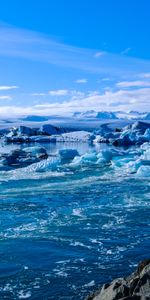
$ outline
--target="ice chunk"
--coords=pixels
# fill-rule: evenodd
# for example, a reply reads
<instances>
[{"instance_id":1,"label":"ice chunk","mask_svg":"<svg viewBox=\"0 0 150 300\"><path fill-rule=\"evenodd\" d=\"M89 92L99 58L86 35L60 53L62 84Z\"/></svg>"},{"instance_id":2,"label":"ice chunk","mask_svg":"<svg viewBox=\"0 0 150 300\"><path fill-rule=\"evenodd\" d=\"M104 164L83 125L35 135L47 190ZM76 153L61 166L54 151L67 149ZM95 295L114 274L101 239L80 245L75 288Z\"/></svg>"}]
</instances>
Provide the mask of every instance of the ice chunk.
<instances>
[{"instance_id":1,"label":"ice chunk","mask_svg":"<svg viewBox=\"0 0 150 300\"><path fill-rule=\"evenodd\" d=\"M63 159L67 159L65 160L70 159L68 160L73 159L75 158L73 157L79 156L79 154L77 150L75 149L62 149L64 150L59 150L59 156Z\"/></svg>"},{"instance_id":2,"label":"ice chunk","mask_svg":"<svg viewBox=\"0 0 150 300\"><path fill-rule=\"evenodd\" d=\"M24 152L28 154L27 155L38 158L47 158L48 156L45 148L43 147L35 146L33 147L28 147L23 149Z\"/></svg>"},{"instance_id":3,"label":"ice chunk","mask_svg":"<svg viewBox=\"0 0 150 300\"><path fill-rule=\"evenodd\" d=\"M37 129L32 128L25 126L19 126L19 128L17 130L17 134L20 135L26 135L30 136L38 134L37 133Z\"/></svg>"},{"instance_id":4,"label":"ice chunk","mask_svg":"<svg viewBox=\"0 0 150 300\"><path fill-rule=\"evenodd\" d=\"M146 129L150 128L150 124L145 122L139 121L135 122L131 127L132 130L138 130L142 133L144 133Z\"/></svg>"},{"instance_id":5,"label":"ice chunk","mask_svg":"<svg viewBox=\"0 0 150 300\"><path fill-rule=\"evenodd\" d=\"M33 164L27 168L25 169L28 170L30 172L45 172L51 170L56 170L57 168L61 163L60 159L58 157L54 156L55 157L50 157L47 159L37 163Z\"/></svg>"},{"instance_id":6,"label":"ice chunk","mask_svg":"<svg viewBox=\"0 0 150 300\"><path fill-rule=\"evenodd\" d=\"M95 139L94 138L93 143L96 143L94 144L99 143L109 143L109 140L102 136L101 135L97 135Z\"/></svg>"},{"instance_id":7,"label":"ice chunk","mask_svg":"<svg viewBox=\"0 0 150 300\"><path fill-rule=\"evenodd\" d=\"M95 164L97 161L97 156L96 152L91 152L87 153L83 154L85 155L80 156L76 156L73 160L71 164L71 166L75 166L85 164Z\"/></svg>"},{"instance_id":8,"label":"ice chunk","mask_svg":"<svg viewBox=\"0 0 150 300\"><path fill-rule=\"evenodd\" d=\"M150 177L150 166L142 166L144 165L140 166L137 172L137 175L141 177Z\"/></svg>"},{"instance_id":9,"label":"ice chunk","mask_svg":"<svg viewBox=\"0 0 150 300\"><path fill-rule=\"evenodd\" d=\"M50 124L45 124L40 128L40 132L43 134L50 135L55 135L59 134L64 133L64 129L59 127L54 126Z\"/></svg>"},{"instance_id":10,"label":"ice chunk","mask_svg":"<svg viewBox=\"0 0 150 300\"><path fill-rule=\"evenodd\" d=\"M43 159L46 159L48 156L45 148L41 147L27 147L29 148L19 149L15 149L8 153L1 154L0 159L1 169L4 169L1 167L6 166L10 166L14 168L19 167L23 167L28 165L39 161Z\"/></svg>"},{"instance_id":11,"label":"ice chunk","mask_svg":"<svg viewBox=\"0 0 150 300\"><path fill-rule=\"evenodd\" d=\"M83 142L92 142L95 138L95 137L92 133L85 131L76 131L74 132L66 133L56 136L55 135L56 141L57 142L78 142L76 143Z\"/></svg>"},{"instance_id":12,"label":"ice chunk","mask_svg":"<svg viewBox=\"0 0 150 300\"><path fill-rule=\"evenodd\" d=\"M145 139L148 141L150 141L150 128L146 129L146 130L144 134Z\"/></svg>"},{"instance_id":13,"label":"ice chunk","mask_svg":"<svg viewBox=\"0 0 150 300\"><path fill-rule=\"evenodd\" d=\"M102 150L102 151L98 153L97 157L98 159L97 163L108 163L112 160L113 154L113 152L108 150Z\"/></svg>"}]
</instances>

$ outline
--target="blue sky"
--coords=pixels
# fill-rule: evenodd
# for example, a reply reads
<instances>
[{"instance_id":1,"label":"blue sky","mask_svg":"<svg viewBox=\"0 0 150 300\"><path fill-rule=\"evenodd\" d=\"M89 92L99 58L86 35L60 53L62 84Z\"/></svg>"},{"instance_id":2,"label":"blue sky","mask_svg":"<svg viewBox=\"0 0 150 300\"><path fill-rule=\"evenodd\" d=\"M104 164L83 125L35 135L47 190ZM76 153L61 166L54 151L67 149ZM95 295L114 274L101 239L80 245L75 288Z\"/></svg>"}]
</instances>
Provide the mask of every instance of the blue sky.
<instances>
[{"instance_id":1,"label":"blue sky","mask_svg":"<svg viewBox=\"0 0 150 300\"><path fill-rule=\"evenodd\" d=\"M51 115L59 114L70 115L74 112L92 109L112 111L121 110L133 110L148 111L150 107L150 22L149 14L150 0L87 0L54 0L29 0L6 0L1 2L0 19L0 115L22 115L26 114Z\"/></svg>"}]
</instances>

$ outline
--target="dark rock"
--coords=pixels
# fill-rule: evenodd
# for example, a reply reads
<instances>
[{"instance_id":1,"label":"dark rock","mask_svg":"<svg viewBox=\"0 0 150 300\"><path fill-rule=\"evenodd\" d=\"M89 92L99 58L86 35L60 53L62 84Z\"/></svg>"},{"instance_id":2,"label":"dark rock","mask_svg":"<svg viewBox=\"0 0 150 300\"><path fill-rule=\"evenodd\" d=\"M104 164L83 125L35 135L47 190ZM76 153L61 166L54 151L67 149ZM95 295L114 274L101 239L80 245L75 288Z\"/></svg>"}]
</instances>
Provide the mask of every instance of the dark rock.
<instances>
[{"instance_id":1,"label":"dark rock","mask_svg":"<svg viewBox=\"0 0 150 300\"><path fill-rule=\"evenodd\" d=\"M140 273L149 263L150 265L150 259L145 259L145 260L140 262L137 269L137 273Z\"/></svg>"},{"instance_id":2,"label":"dark rock","mask_svg":"<svg viewBox=\"0 0 150 300\"><path fill-rule=\"evenodd\" d=\"M129 296L119 299L122 300L141 300L141 297L136 295L132 295L134 296ZM144 300L144 299L143 298L143 300Z\"/></svg>"},{"instance_id":3,"label":"dark rock","mask_svg":"<svg viewBox=\"0 0 150 300\"><path fill-rule=\"evenodd\" d=\"M123 129L117 128L115 128L115 132L121 132L122 130Z\"/></svg>"},{"instance_id":4,"label":"dark rock","mask_svg":"<svg viewBox=\"0 0 150 300\"><path fill-rule=\"evenodd\" d=\"M117 279L108 284L103 285L102 288L97 291L85 299L88 300L120 300L150 300L150 260L148 259L143 261L139 264L139 265L136 271L129 276L125 278Z\"/></svg>"}]
</instances>

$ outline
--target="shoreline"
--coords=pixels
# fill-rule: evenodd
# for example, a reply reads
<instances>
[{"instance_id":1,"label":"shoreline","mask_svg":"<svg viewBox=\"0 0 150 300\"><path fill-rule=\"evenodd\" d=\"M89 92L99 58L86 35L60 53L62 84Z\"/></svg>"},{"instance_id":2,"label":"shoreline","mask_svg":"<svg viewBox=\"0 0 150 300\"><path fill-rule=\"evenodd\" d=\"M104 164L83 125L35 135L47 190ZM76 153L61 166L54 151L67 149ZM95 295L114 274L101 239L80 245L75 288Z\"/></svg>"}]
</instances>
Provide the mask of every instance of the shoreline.
<instances>
[{"instance_id":1,"label":"shoreline","mask_svg":"<svg viewBox=\"0 0 150 300\"><path fill-rule=\"evenodd\" d=\"M150 298L150 259L146 259L146 260L140 262L135 272L124 278L118 278L109 283L105 283L101 288L92 293L84 299L87 300L117 300L115 299L122 300L149 300Z\"/></svg>"}]
</instances>

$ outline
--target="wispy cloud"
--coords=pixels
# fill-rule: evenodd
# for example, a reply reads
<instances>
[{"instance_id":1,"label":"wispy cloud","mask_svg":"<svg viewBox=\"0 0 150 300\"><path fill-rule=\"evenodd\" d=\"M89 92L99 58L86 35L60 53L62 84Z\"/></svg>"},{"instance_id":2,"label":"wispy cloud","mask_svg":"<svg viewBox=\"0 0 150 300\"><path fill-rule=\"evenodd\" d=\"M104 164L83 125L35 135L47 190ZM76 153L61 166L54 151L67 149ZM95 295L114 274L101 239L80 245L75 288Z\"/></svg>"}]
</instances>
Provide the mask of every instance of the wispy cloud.
<instances>
[{"instance_id":1,"label":"wispy cloud","mask_svg":"<svg viewBox=\"0 0 150 300\"><path fill-rule=\"evenodd\" d=\"M140 76L138 77L147 78L149 79L150 77L150 73L143 73L138 75Z\"/></svg>"},{"instance_id":2,"label":"wispy cloud","mask_svg":"<svg viewBox=\"0 0 150 300\"><path fill-rule=\"evenodd\" d=\"M68 95L69 91L64 89L65 90L61 89L59 90L51 90L47 93L51 96L64 96Z\"/></svg>"},{"instance_id":3,"label":"wispy cloud","mask_svg":"<svg viewBox=\"0 0 150 300\"><path fill-rule=\"evenodd\" d=\"M100 80L105 81L110 81L112 79L108 77L105 77Z\"/></svg>"},{"instance_id":4,"label":"wispy cloud","mask_svg":"<svg viewBox=\"0 0 150 300\"><path fill-rule=\"evenodd\" d=\"M32 93L31 96L36 96L34 97L42 96L46 96L48 94L44 93Z\"/></svg>"},{"instance_id":5,"label":"wispy cloud","mask_svg":"<svg viewBox=\"0 0 150 300\"><path fill-rule=\"evenodd\" d=\"M95 50L89 49L84 49L77 47L61 43L52 39L48 36L40 33L28 30L20 29L15 27L9 26L0 25L0 56L23 58L37 61L48 62L46 63L57 65L68 68L82 69L88 72L101 72L103 68L94 64L94 58Z\"/></svg>"},{"instance_id":6,"label":"wispy cloud","mask_svg":"<svg viewBox=\"0 0 150 300\"><path fill-rule=\"evenodd\" d=\"M65 100L61 103L57 102L49 103L50 102L23 107L19 106L5 106L1 107L0 111L0 115L8 115L6 116L19 115L33 114L40 115L60 115L67 116L71 115L76 111L83 111L93 109L96 111L104 110L109 111L115 111L117 106L117 110L127 111L129 110L150 111L150 103L149 98L150 92L150 88L139 88L141 89L129 90L106 91L102 94L98 93L93 93L82 96L82 98L78 98L74 99L72 98L68 101Z\"/></svg>"},{"instance_id":7,"label":"wispy cloud","mask_svg":"<svg viewBox=\"0 0 150 300\"><path fill-rule=\"evenodd\" d=\"M125 48L121 53L121 55L124 55L129 53L132 49L133 48L127 47L129 48Z\"/></svg>"},{"instance_id":8,"label":"wispy cloud","mask_svg":"<svg viewBox=\"0 0 150 300\"><path fill-rule=\"evenodd\" d=\"M138 87L136 88L143 87L150 87L150 82L146 81L124 81L122 82L118 82L116 85L117 87L122 88L133 88Z\"/></svg>"},{"instance_id":9,"label":"wispy cloud","mask_svg":"<svg viewBox=\"0 0 150 300\"><path fill-rule=\"evenodd\" d=\"M74 82L76 83L83 84L88 82L89 81L85 78L81 78L83 79L78 79Z\"/></svg>"},{"instance_id":10,"label":"wispy cloud","mask_svg":"<svg viewBox=\"0 0 150 300\"><path fill-rule=\"evenodd\" d=\"M12 97L7 95L0 95L0 100L12 100Z\"/></svg>"},{"instance_id":11,"label":"wispy cloud","mask_svg":"<svg viewBox=\"0 0 150 300\"><path fill-rule=\"evenodd\" d=\"M74 99L80 98L80 99L84 97L85 95L86 94L78 90L70 89L59 89L57 90L49 90L48 92L42 93L38 92L40 93L33 93L30 95L34 96L39 97L37 96L42 96L42 97L44 96L57 98L58 97L63 97L63 98L67 96L68 98L73 100Z\"/></svg>"},{"instance_id":12,"label":"wispy cloud","mask_svg":"<svg viewBox=\"0 0 150 300\"><path fill-rule=\"evenodd\" d=\"M94 56L94 57L98 58L106 54L104 53L106 52L100 51L102 52L99 51L95 53Z\"/></svg>"},{"instance_id":13,"label":"wispy cloud","mask_svg":"<svg viewBox=\"0 0 150 300\"><path fill-rule=\"evenodd\" d=\"M18 89L20 87L16 86L0 86L0 91L9 90Z\"/></svg>"},{"instance_id":14,"label":"wispy cloud","mask_svg":"<svg viewBox=\"0 0 150 300\"><path fill-rule=\"evenodd\" d=\"M37 32L26 30L21 29L10 26L0 25L0 56L21 58L29 60L44 62L55 65L65 68L72 68L84 71L87 73L104 74L105 77L112 75L124 76L125 75L132 76L133 74L137 74L137 71L141 73L148 73L150 68L150 62L145 60L137 59L126 56L120 55L116 55L102 51L94 49L87 49L69 45L56 41L47 36Z\"/></svg>"}]
</instances>

